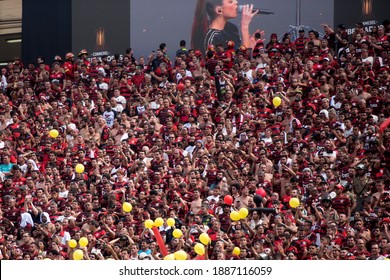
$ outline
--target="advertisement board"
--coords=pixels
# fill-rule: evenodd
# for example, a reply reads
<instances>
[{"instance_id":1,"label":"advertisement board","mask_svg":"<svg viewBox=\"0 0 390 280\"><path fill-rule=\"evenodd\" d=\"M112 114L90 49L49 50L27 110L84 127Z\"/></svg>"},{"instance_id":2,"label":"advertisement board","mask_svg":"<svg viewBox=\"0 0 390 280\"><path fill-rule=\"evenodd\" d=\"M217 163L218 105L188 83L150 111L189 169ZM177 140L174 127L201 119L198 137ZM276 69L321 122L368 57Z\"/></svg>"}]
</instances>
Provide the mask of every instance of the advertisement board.
<instances>
[{"instance_id":1,"label":"advertisement board","mask_svg":"<svg viewBox=\"0 0 390 280\"><path fill-rule=\"evenodd\" d=\"M386 0L335 0L334 5L334 25L344 24L347 32L350 36L354 32L356 23L362 22L366 32L371 32L373 26L382 24L383 20L390 19L390 1Z\"/></svg>"}]
</instances>

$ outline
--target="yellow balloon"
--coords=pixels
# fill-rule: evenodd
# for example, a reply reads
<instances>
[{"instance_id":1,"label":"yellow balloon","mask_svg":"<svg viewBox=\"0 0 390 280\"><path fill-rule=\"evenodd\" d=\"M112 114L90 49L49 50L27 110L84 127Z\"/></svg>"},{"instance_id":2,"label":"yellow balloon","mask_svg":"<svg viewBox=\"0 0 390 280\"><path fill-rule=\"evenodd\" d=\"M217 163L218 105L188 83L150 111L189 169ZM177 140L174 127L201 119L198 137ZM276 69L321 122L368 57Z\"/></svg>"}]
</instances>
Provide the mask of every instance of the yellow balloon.
<instances>
[{"instance_id":1,"label":"yellow balloon","mask_svg":"<svg viewBox=\"0 0 390 280\"><path fill-rule=\"evenodd\" d=\"M240 252L240 248L238 247L234 247L233 251L233 255L235 255L239 256L241 251Z\"/></svg>"},{"instance_id":2,"label":"yellow balloon","mask_svg":"<svg viewBox=\"0 0 390 280\"><path fill-rule=\"evenodd\" d=\"M88 239L85 237L83 237L79 239L79 245L83 247L86 247L88 244Z\"/></svg>"},{"instance_id":3,"label":"yellow balloon","mask_svg":"<svg viewBox=\"0 0 390 280\"><path fill-rule=\"evenodd\" d=\"M156 218L154 222L154 226L159 227L163 225L164 221L163 219L159 217L160 218Z\"/></svg>"},{"instance_id":4,"label":"yellow balloon","mask_svg":"<svg viewBox=\"0 0 390 280\"><path fill-rule=\"evenodd\" d=\"M122 206L122 207L125 213L126 212L130 212L132 209L132 204L128 203L129 202L124 202Z\"/></svg>"},{"instance_id":5,"label":"yellow balloon","mask_svg":"<svg viewBox=\"0 0 390 280\"><path fill-rule=\"evenodd\" d=\"M171 227L175 225L175 219L171 218L168 218L167 221L167 225Z\"/></svg>"},{"instance_id":6,"label":"yellow balloon","mask_svg":"<svg viewBox=\"0 0 390 280\"><path fill-rule=\"evenodd\" d=\"M81 173L83 173L85 169L83 164L77 164L75 168L75 171L80 174Z\"/></svg>"},{"instance_id":7,"label":"yellow balloon","mask_svg":"<svg viewBox=\"0 0 390 280\"><path fill-rule=\"evenodd\" d=\"M83 258L83 251L79 249L78 249L74 251L73 255L73 259L76 260L82 260Z\"/></svg>"},{"instance_id":8,"label":"yellow balloon","mask_svg":"<svg viewBox=\"0 0 390 280\"><path fill-rule=\"evenodd\" d=\"M77 241L73 239L71 239L68 244L69 244L70 249L71 248L75 248L77 245Z\"/></svg>"},{"instance_id":9,"label":"yellow balloon","mask_svg":"<svg viewBox=\"0 0 390 280\"><path fill-rule=\"evenodd\" d=\"M151 220L149 219L144 222L145 227L150 229L153 228L154 224L155 223Z\"/></svg>"},{"instance_id":10,"label":"yellow balloon","mask_svg":"<svg viewBox=\"0 0 390 280\"><path fill-rule=\"evenodd\" d=\"M180 250L174 253L174 255L175 259L178 260L186 260L187 258L187 253L185 251L181 250Z\"/></svg>"},{"instance_id":11,"label":"yellow balloon","mask_svg":"<svg viewBox=\"0 0 390 280\"><path fill-rule=\"evenodd\" d=\"M208 245L210 241L210 238L208 234L206 233L202 233L199 237L200 242L205 245Z\"/></svg>"},{"instance_id":12,"label":"yellow balloon","mask_svg":"<svg viewBox=\"0 0 390 280\"><path fill-rule=\"evenodd\" d=\"M175 238L180 238L182 235L183 234L181 230L179 229L175 229L172 233Z\"/></svg>"},{"instance_id":13,"label":"yellow balloon","mask_svg":"<svg viewBox=\"0 0 390 280\"><path fill-rule=\"evenodd\" d=\"M50 258L46 258L43 260L52 260Z\"/></svg>"},{"instance_id":14,"label":"yellow balloon","mask_svg":"<svg viewBox=\"0 0 390 280\"><path fill-rule=\"evenodd\" d=\"M297 208L300 204L300 203L299 199L294 197L295 198L291 198L289 202L290 207L293 208Z\"/></svg>"},{"instance_id":15,"label":"yellow balloon","mask_svg":"<svg viewBox=\"0 0 390 280\"><path fill-rule=\"evenodd\" d=\"M233 211L230 213L230 217L233 221L237 221L240 220L240 216L239 212L235 211Z\"/></svg>"},{"instance_id":16,"label":"yellow balloon","mask_svg":"<svg viewBox=\"0 0 390 280\"><path fill-rule=\"evenodd\" d=\"M203 244L199 243L197 243L194 247L194 251L199 255L204 255L205 253L205 248Z\"/></svg>"},{"instance_id":17,"label":"yellow balloon","mask_svg":"<svg viewBox=\"0 0 390 280\"><path fill-rule=\"evenodd\" d=\"M247 208L244 207L240 209L239 212L239 217L242 219L246 218L248 216L249 212Z\"/></svg>"},{"instance_id":18,"label":"yellow balloon","mask_svg":"<svg viewBox=\"0 0 390 280\"><path fill-rule=\"evenodd\" d=\"M280 97L274 97L273 100L273 104L275 107L279 107L281 105L282 101Z\"/></svg>"},{"instance_id":19,"label":"yellow balloon","mask_svg":"<svg viewBox=\"0 0 390 280\"><path fill-rule=\"evenodd\" d=\"M54 129L51 129L53 130L50 130L49 134L51 138L56 138L60 135L59 134L58 130Z\"/></svg>"},{"instance_id":20,"label":"yellow balloon","mask_svg":"<svg viewBox=\"0 0 390 280\"><path fill-rule=\"evenodd\" d=\"M173 254L169 254L165 256L164 259L165 260L175 260L175 255Z\"/></svg>"}]
</instances>

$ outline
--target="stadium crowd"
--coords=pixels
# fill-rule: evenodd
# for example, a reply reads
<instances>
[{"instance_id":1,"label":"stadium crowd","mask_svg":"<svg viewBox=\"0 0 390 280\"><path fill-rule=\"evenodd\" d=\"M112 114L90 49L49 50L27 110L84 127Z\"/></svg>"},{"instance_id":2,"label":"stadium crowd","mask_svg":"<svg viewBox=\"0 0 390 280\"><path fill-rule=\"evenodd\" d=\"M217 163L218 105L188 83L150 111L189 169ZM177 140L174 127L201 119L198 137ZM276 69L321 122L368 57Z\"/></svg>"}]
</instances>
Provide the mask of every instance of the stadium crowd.
<instances>
[{"instance_id":1,"label":"stadium crowd","mask_svg":"<svg viewBox=\"0 0 390 280\"><path fill-rule=\"evenodd\" d=\"M187 48L183 39L172 61L167 54L167 46L163 43L148 57L135 58L130 48L122 58L89 58L85 49L76 56L68 52L64 57L56 56L53 63L40 58L26 65L18 58L1 70L0 99L0 259L72 259L75 248L82 250L84 260L113 259L131 260L164 259L151 229L145 227L144 221L161 217L165 222L158 229L169 253L185 250L188 259L196 259L194 248L201 233L207 233L211 241L206 247L205 259L270 259L307 260L384 259L390 255L390 199L389 190L390 130L385 126L390 110L389 21L367 32L360 22L350 36L342 24L335 30L324 24L324 39L315 30L301 31L294 42L287 33L280 42L276 33L267 40L258 32L252 50L229 42L225 45L209 46L205 53ZM247 218L233 221L229 213L244 207L250 209ZM88 245L69 248L70 239L78 241L83 237L88 238ZM289 205L290 198L299 198L300 205L294 208ZM125 212L122 206L125 201L131 203L132 211ZM174 229L180 229L184 235L176 239L172 234ZM175 226L168 226L166 218L175 218ZM79 173L74 169L80 163L85 169ZM274 102L277 96L281 99L281 105Z\"/></svg>"}]
</instances>

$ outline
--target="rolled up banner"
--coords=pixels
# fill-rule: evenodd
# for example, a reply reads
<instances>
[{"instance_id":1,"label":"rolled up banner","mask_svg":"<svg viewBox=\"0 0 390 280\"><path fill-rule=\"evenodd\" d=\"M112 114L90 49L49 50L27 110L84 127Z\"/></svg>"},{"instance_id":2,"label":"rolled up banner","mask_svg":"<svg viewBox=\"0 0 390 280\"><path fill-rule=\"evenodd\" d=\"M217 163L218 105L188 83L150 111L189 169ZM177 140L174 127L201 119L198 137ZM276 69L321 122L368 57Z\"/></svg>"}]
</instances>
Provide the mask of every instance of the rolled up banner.
<instances>
[{"instance_id":1,"label":"rolled up banner","mask_svg":"<svg viewBox=\"0 0 390 280\"><path fill-rule=\"evenodd\" d=\"M168 251L163 240L161 235L157 227L153 226L152 230L153 232L159 247L162 255L165 257L167 254L168 256Z\"/></svg>"}]
</instances>

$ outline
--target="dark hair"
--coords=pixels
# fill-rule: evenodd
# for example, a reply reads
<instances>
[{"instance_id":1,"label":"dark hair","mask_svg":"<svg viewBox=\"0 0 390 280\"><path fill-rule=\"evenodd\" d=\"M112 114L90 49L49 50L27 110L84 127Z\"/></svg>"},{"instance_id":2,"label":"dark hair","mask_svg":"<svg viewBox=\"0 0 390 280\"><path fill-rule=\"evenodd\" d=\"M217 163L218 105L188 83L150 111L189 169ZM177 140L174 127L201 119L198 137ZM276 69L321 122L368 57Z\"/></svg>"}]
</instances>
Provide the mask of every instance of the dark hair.
<instances>
[{"instance_id":1,"label":"dark hair","mask_svg":"<svg viewBox=\"0 0 390 280\"><path fill-rule=\"evenodd\" d=\"M20 167L17 165L13 165L12 167L12 171L22 171Z\"/></svg>"},{"instance_id":2,"label":"dark hair","mask_svg":"<svg viewBox=\"0 0 390 280\"><path fill-rule=\"evenodd\" d=\"M91 225L97 228L98 226L99 228L99 222L95 220L92 220L90 223Z\"/></svg>"},{"instance_id":3,"label":"dark hair","mask_svg":"<svg viewBox=\"0 0 390 280\"><path fill-rule=\"evenodd\" d=\"M194 19L192 27L191 44L191 48L196 49L200 49L198 50L204 51L204 39L208 29L209 25L209 21L212 21L217 15L214 9L217 5L222 5L222 0L198 0L197 5L195 10Z\"/></svg>"},{"instance_id":4,"label":"dark hair","mask_svg":"<svg viewBox=\"0 0 390 280\"><path fill-rule=\"evenodd\" d=\"M162 43L159 45L159 48L162 52L163 50L166 46L166 43Z\"/></svg>"}]
</instances>

